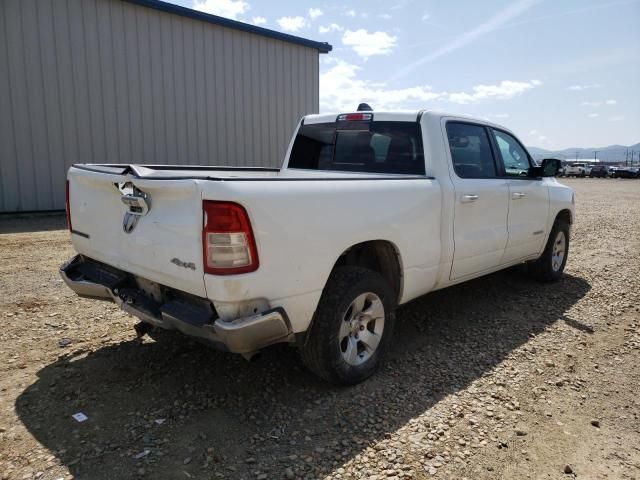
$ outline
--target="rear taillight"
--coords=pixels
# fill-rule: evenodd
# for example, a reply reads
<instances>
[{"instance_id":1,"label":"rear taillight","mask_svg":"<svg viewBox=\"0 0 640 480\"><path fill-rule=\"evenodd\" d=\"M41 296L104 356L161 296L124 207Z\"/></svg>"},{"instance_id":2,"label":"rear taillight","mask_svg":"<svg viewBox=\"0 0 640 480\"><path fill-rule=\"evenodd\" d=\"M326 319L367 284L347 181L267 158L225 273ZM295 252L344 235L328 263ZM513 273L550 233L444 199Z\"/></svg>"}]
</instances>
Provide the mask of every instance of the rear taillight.
<instances>
[{"instance_id":1,"label":"rear taillight","mask_svg":"<svg viewBox=\"0 0 640 480\"><path fill-rule=\"evenodd\" d=\"M203 260L205 273L220 275L226 275L244 273L255 271L259 265L257 250L251 226L246 210L239 203L203 200L204 223L203 232Z\"/></svg>"},{"instance_id":2,"label":"rear taillight","mask_svg":"<svg viewBox=\"0 0 640 480\"><path fill-rule=\"evenodd\" d=\"M65 200L65 205L67 224L69 231L72 231L71 215L70 211L69 190L69 182L67 179L66 183Z\"/></svg>"}]
</instances>

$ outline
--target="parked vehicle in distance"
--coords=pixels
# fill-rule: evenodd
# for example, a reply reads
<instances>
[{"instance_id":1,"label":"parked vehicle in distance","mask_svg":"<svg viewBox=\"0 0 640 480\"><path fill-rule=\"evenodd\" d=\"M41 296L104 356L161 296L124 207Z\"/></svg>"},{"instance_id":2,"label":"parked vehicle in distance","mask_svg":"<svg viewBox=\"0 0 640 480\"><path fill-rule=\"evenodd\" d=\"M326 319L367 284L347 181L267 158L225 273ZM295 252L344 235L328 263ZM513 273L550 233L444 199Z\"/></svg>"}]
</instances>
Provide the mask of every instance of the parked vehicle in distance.
<instances>
[{"instance_id":1,"label":"parked vehicle in distance","mask_svg":"<svg viewBox=\"0 0 640 480\"><path fill-rule=\"evenodd\" d=\"M567 260L574 209L574 192L554 179L561 161L547 158L537 167L521 142L508 129L485 121L435 112L363 112L309 115L299 122L281 169L151 165L73 165L67 176L67 214L73 245L78 254L60 268L62 279L80 296L114 301L122 309L141 319L137 333L155 335L157 328L174 329L228 351L249 357L265 346L284 341L298 347L305 366L326 380L347 384L360 382L375 372L392 337L396 307L426 293L526 262L530 273L542 282L559 280Z\"/></svg>"},{"instance_id":2,"label":"parked vehicle in distance","mask_svg":"<svg viewBox=\"0 0 640 480\"><path fill-rule=\"evenodd\" d=\"M608 167L605 165L594 165L591 169L589 176L593 178L604 178L608 177Z\"/></svg>"},{"instance_id":3,"label":"parked vehicle in distance","mask_svg":"<svg viewBox=\"0 0 640 480\"><path fill-rule=\"evenodd\" d=\"M585 177L587 174L587 164L583 163L577 163L567 162L564 169L564 176L568 176Z\"/></svg>"},{"instance_id":4,"label":"parked vehicle in distance","mask_svg":"<svg viewBox=\"0 0 640 480\"><path fill-rule=\"evenodd\" d=\"M618 167L614 166L610 166L608 169L608 173L609 177L614 178L615 176L615 172Z\"/></svg>"},{"instance_id":5,"label":"parked vehicle in distance","mask_svg":"<svg viewBox=\"0 0 640 480\"><path fill-rule=\"evenodd\" d=\"M616 178L639 178L639 169L635 167L617 167L614 172L613 177Z\"/></svg>"}]
</instances>

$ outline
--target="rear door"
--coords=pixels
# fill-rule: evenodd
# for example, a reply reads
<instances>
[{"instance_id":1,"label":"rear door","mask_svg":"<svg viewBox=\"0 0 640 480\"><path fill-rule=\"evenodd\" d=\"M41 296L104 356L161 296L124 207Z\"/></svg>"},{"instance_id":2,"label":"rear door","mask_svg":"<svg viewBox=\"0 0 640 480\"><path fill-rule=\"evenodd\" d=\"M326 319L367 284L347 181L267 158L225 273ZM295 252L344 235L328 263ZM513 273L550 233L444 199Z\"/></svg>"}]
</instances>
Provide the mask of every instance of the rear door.
<instances>
[{"instance_id":1,"label":"rear door","mask_svg":"<svg viewBox=\"0 0 640 480\"><path fill-rule=\"evenodd\" d=\"M538 254L542 249L548 233L546 229L549 212L549 193L548 188L541 178L533 178L529 176L529 170L532 165L532 161L525 149L515 137L508 133L501 130L491 129L495 147L500 161L499 166L500 174L507 180L509 191L508 240L502 263L506 263Z\"/></svg>"},{"instance_id":2,"label":"rear door","mask_svg":"<svg viewBox=\"0 0 640 480\"><path fill-rule=\"evenodd\" d=\"M144 179L129 175L123 175L72 168L68 174L73 245L79 253L152 281L200 296L206 296L203 277L202 246L202 199L198 181L194 179Z\"/></svg>"},{"instance_id":3,"label":"rear door","mask_svg":"<svg viewBox=\"0 0 640 480\"><path fill-rule=\"evenodd\" d=\"M451 177L455 191L454 224L454 255L450 277L453 280L485 271L499 265L507 243L508 191L507 180L498 176L497 166L494 157L488 130L485 126L466 122L450 121L445 124L453 169Z\"/></svg>"}]
</instances>

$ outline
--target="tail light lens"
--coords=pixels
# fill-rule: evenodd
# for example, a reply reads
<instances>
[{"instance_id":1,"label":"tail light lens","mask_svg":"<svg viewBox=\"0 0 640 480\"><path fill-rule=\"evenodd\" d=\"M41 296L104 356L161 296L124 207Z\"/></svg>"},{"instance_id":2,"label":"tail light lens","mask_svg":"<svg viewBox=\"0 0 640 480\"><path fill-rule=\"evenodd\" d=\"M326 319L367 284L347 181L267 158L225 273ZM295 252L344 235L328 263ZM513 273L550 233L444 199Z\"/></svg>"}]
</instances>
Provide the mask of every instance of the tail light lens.
<instances>
[{"instance_id":1,"label":"tail light lens","mask_svg":"<svg viewBox=\"0 0 640 480\"><path fill-rule=\"evenodd\" d=\"M72 231L71 215L70 211L69 190L69 182L67 179L66 183L65 198L65 205L67 224L69 231Z\"/></svg>"},{"instance_id":2,"label":"tail light lens","mask_svg":"<svg viewBox=\"0 0 640 480\"><path fill-rule=\"evenodd\" d=\"M204 220L203 237L203 260L205 274L227 275L245 273L255 271L259 265L257 250L249 219L246 211L241 205L232 202L212 201L204 200L203 205Z\"/></svg>"}]
</instances>

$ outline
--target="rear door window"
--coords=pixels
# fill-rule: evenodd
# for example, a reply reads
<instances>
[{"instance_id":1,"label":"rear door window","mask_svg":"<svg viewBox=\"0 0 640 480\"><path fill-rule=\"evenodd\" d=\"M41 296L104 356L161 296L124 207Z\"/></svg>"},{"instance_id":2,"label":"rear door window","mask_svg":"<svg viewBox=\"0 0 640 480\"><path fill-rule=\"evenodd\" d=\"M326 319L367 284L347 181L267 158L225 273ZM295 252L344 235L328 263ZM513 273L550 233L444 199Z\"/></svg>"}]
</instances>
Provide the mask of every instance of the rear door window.
<instances>
[{"instance_id":1,"label":"rear door window","mask_svg":"<svg viewBox=\"0 0 640 480\"><path fill-rule=\"evenodd\" d=\"M452 160L455 172L461 178L496 178L496 168L492 151L488 135L486 130L483 126L465 123L455 122L448 122L446 128Z\"/></svg>"},{"instance_id":2,"label":"rear door window","mask_svg":"<svg viewBox=\"0 0 640 480\"><path fill-rule=\"evenodd\" d=\"M298 131L289 160L288 168L374 173L425 175L425 170L422 141L418 122L395 122L373 121L371 122L338 122L304 125Z\"/></svg>"}]
</instances>

